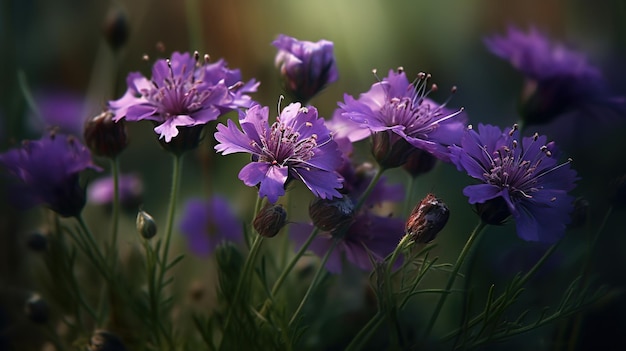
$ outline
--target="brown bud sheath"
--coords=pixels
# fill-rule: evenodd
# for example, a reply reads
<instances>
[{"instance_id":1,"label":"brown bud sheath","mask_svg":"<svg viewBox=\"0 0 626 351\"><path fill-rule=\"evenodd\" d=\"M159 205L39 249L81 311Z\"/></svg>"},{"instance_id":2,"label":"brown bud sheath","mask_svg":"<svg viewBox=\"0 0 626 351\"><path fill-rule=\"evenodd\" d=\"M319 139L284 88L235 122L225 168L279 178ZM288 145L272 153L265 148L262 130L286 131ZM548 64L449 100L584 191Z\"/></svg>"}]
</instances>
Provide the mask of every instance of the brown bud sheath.
<instances>
[{"instance_id":1,"label":"brown bud sheath","mask_svg":"<svg viewBox=\"0 0 626 351\"><path fill-rule=\"evenodd\" d=\"M113 113L110 111L105 111L87 121L84 130L84 136L86 144L95 156L96 155L110 158L114 158L124 150L128 144L127 132L123 119L117 122L113 121Z\"/></svg>"},{"instance_id":2,"label":"brown bud sheath","mask_svg":"<svg viewBox=\"0 0 626 351\"><path fill-rule=\"evenodd\" d=\"M255 229L261 236L270 238L276 236L278 233L286 223L287 213L283 206L279 204L275 205L268 204L258 212L253 222L253 225Z\"/></svg>"},{"instance_id":3,"label":"brown bud sheath","mask_svg":"<svg viewBox=\"0 0 626 351\"><path fill-rule=\"evenodd\" d=\"M428 243L435 239L437 234L444 228L449 218L449 211L446 204L432 194L427 194L425 198L416 205L409 217L406 224L406 229L407 235L411 236L411 239L419 243Z\"/></svg>"},{"instance_id":4,"label":"brown bud sheath","mask_svg":"<svg viewBox=\"0 0 626 351\"><path fill-rule=\"evenodd\" d=\"M157 231L157 227L155 222L152 216L143 210L139 210L136 220L136 227L139 234L145 239L149 239L155 236Z\"/></svg>"},{"instance_id":5,"label":"brown bud sheath","mask_svg":"<svg viewBox=\"0 0 626 351\"><path fill-rule=\"evenodd\" d=\"M349 197L345 196L341 198L325 199L317 198L309 205L309 215L315 226L324 231L337 232L352 223L354 216L354 206Z\"/></svg>"}]
</instances>

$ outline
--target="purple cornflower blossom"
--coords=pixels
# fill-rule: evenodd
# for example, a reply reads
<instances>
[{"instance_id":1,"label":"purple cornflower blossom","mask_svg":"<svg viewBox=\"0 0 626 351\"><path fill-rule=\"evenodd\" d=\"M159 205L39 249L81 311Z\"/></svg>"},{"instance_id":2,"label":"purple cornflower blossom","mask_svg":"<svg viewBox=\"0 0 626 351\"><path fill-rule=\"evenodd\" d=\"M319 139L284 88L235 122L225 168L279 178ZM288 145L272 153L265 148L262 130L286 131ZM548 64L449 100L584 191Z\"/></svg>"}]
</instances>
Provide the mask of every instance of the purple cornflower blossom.
<instances>
[{"instance_id":1,"label":"purple cornflower blossom","mask_svg":"<svg viewBox=\"0 0 626 351\"><path fill-rule=\"evenodd\" d=\"M416 82L410 84L403 70L399 69L397 73L390 69L388 76L372 86L368 92L361 94L357 100L344 94L344 103L339 103L341 113L335 115L344 121L335 123L343 126L344 132L352 141L358 141L370 135L362 131L367 129L374 138L374 155L382 153L384 157L390 158L388 167L396 167L402 164L415 148L423 150L444 161L449 162L448 146L459 142L465 129L466 116L462 109L454 111L446 108L447 102L441 105L434 102L427 97L431 91L436 90L436 85L428 86L429 74L419 73Z\"/></svg>"},{"instance_id":2,"label":"purple cornflower blossom","mask_svg":"<svg viewBox=\"0 0 626 351\"><path fill-rule=\"evenodd\" d=\"M137 72L130 73L127 78L128 89L120 99L109 102L109 107L115 114L115 121L124 118L129 121L151 120L157 125L153 130L168 143L179 134L178 127L188 127L204 125L225 113L240 107L249 107L254 103L245 93L254 92L259 84L252 80L245 84L240 81L240 73L226 68L224 60L208 65L208 56L204 56L206 63L202 64L198 54L180 53L174 52L169 60L161 59L155 62L150 80Z\"/></svg>"},{"instance_id":3,"label":"purple cornflower blossom","mask_svg":"<svg viewBox=\"0 0 626 351\"><path fill-rule=\"evenodd\" d=\"M209 255L224 241L239 243L243 243L243 231L241 223L236 217L230 204L226 199L220 196L212 196L209 200L199 199L188 199L184 207L183 217L180 221L179 226L181 233L186 237L190 251L194 254L201 257L205 257Z\"/></svg>"},{"instance_id":4,"label":"purple cornflower blossom","mask_svg":"<svg viewBox=\"0 0 626 351\"><path fill-rule=\"evenodd\" d=\"M42 132L47 128L54 128L56 132L73 135L80 137L83 133L84 122L86 117L85 112L91 110L90 106L85 106L85 98L79 94L67 90L50 88L36 93L34 98L38 113L31 113L28 117L30 126L33 131Z\"/></svg>"},{"instance_id":5,"label":"purple cornflower blossom","mask_svg":"<svg viewBox=\"0 0 626 351\"><path fill-rule=\"evenodd\" d=\"M599 69L588 63L585 54L570 49L561 43L551 42L547 36L532 26L527 33L513 26L509 26L506 35L495 35L485 38L485 43L490 52L503 59L508 60L513 67L525 75L526 81L522 99L522 115L526 124L538 124L547 123L563 113L578 109L586 111L602 106L622 114L626 113L626 98L612 95L608 85ZM607 113L593 110L586 113L592 117L598 117Z\"/></svg>"},{"instance_id":6,"label":"purple cornflower blossom","mask_svg":"<svg viewBox=\"0 0 626 351\"><path fill-rule=\"evenodd\" d=\"M341 154L329 131L324 124L324 118L319 118L316 107L301 107L300 103L292 103L285 108L270 126L268 120L269 108L256 105L246 111L240 111L239 115L240 131L232 120L227 120L227 125L219 124L214 138L220 143L215 146L215 150L225 155L240 152L252 153L252 162L242 168L238 177L248 186L256 186L260 184L259 197L267 197L271 203L275 203L285 192L286 185L292 179L300 179L317 197L324 198L341 197L340 193L335 189L341 188L342 178L334 171L342 162Z\"/></svg>"},{"instance_id":7,"label":"purple cornflower blossom","mask_svg":"<svg viewBox=\"0 0 626 351\"><path fill-rule=\"evenodd\" d=\"M299 101L306 102L322 90L328 85L334 82L338 79L338 70L334 57L333 48L334 44L326 40L321 40L317 42L303 41L282 34L271 43L279 50L275 59L275 65L280 69L280 73L283 78L285 88L293 97Z\"/></svg>"},{"instance_id":8,"label":"purple cornflower blossom","mask_svg":"<svg viewBox=\"0 0 626 351\"><path fill-rule=\"evenodd\" d=\"M522 137L515 126L510 132L504 132L498 127L480 124L477 131L469 129L463 139L461 145L451 147L451 160L459 170L465 170L469 175L483 183L466 187L463 192L469 199L470 204L482 204L483 219L492 224L500 224L510 216L515 219L518 236L527 241L554 242L562 236L570 219L574 198L566 193L575 187L576 173L570 166L570 160L564 163L558 164L558 152L553 142L548 143L545 136Z\"/></svg>"},{"instance_id":9,"label":"purple cornflower blossom","mask_svg":"<svg viewBox=\"0 0 626 351\"><path fill-rule=\"evenodd\" d=\"M143 181L135 174L124 174L119 176L119 200L122 205L129 208L140 204L143 192ZM99 205L112 205L114 198L114 180L112 176L102 177L91 182L87 189L88 199L89 202Z\"/></svg>"},{"instance_id":10,"label":"purple cornflower blossom","mask_svg":"<svg viewBox=\"0 0 626 351\"><path fill-rule=\"evenodd\" d=\"M398 218L393 218L376 214L373 210L377 206L389 201L397 202L402 200L405 194L403 185L388 185L384 176L381 178L362 207L355 215L349 226L340 232L322 231L314 239L308 248L320 257L324 256L330 248L334 240L338 240L336 247L331 253L325 267L332 273L341 273L344 259L364 270L372 270L370 257L379 262L394 250L404 234L404 221ZM345 163L340 172L345 178L343 189L349 199L343 206L356 203L365 190L373 176L373 169L366 166L360 166L356 169ZM290 234L298 248L304 243L314 228L310 223L295 223L291 225Z\"/></svg>"},{"instance_id":11,"label":"purple cornflower blossom","mask_svg":"<svg viewBox=\"0 0 626 351\"><path fill-rule=\"evenodd\" d=\"M88 169L100 170L97 166L93 164L89 150L74 137L60 134L51 133L36 141L25 141L21 148L11 150L0 155L0 165L8 171L10 181L14 181L12 189L15 193L13 199L22 202L19 204L29 207L34 205L43 204L63 217L78 216L86 203L85 191L79 181L79 172Z\"/></svg>"}]
</instances>

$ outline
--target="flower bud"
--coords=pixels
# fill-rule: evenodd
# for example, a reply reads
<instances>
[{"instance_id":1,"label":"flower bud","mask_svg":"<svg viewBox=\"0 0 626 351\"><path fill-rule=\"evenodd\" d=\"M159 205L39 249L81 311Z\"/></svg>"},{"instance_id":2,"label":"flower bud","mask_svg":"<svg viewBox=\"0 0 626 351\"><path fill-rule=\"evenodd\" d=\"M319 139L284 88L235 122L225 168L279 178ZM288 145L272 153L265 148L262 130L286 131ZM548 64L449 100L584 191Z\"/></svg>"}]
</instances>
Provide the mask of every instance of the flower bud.
<instances>
[{"instance_id":1,"label":"flower bud","mask_svg":"<svg viewBox=\"0 0 626 351\"><path fill-rule=\"evenodd\" d=\"M583 198L579 197L574 202L574 209L570 215L571 221L568 228L579 228L584 226L588 222L589 218L589 214L590 206L589 201Z\"/></svg>"},{"instance_id":2,"label":"flower bud","mask_svg":"<svg viewBox=\"0 0 626 351\"><path fill-rule=\"evenodd\" d=\"M47 235L39 231L36 231L29 234L26 240L26 243L29 249L38 252L42 252L47 249L48 241Z\"/></svg>"},{"instance_id":3,"label":"flower bud","mask_svg":"<svg viewBox=\"0 0 626 351\"><path fill-rule=\"evenodd\" d=\"M31 295L26 302L25 309L25 313L28 318L33 322L39 324L44 324L48 321L49 317L49 309L48 305L46 301L42 299L40 295L35 293L36 294Z\"/></svg>"},{"instance_id":4,"label":"flower bud","mask_svg":"<svg viewBox=\"0 0 626 351\"><path fill-rule=\"evenodd\" d=\"M305 103L313 97L329 84L335 82L338 78L338 72L335 61L333 51L333 43L326 40L321 40L317 42L301 41L281 34L272 44L279 50L275 59L275 65L279 69L283 82L285 90L297 100Z\"/></svg>"},{"instance_id":5,"label":"flower bud","mask_svg":"<svg viewBox=\"0 0 626 351\"><path fill-rule=\"evenodd\" d=\"M257 214L253 222L254 229L262 236L270 238L276 236L278 233L286 223L287 212L281 204L273 205L267 203Z\"/></svg>"},{"instance_id":6,"label":"flower bud","mask_svg":"<svg viewBox=\"0 0 626 351\"><path fill-rule=\"evenodd\" d=\"M104 330L96 330L89 341L88 351L126 351L126 348L118 336L108 331Z\"/></svg>"},{"instance_id":7,"label":"flower bud","mask_svg":"<svg viewBox=\"0 0 626 351\"><path fill-rule=\"evenodd\" d=\"M406 161L403 165L403 169L409 173L414 178L422 174L427 173L433 169L438 159L431 154L427 152L420 149L415 149L415 151L411 152Z\"/></svg>"},{"instance_id":8,"label":"flower bud","mask_svg":"<svg viewBox=\"0 0 626 351\"><path fill-rule=\"evenodd\" d=\"M401 166L406 162L409 157L416 149L413 145L409 144L406 140L389 131L380 131L372 134L372 154L380 166L385 169L394 168Z\"/></svg>"},{"instance_id":9,"label":"flower bud","mask_svg":"<svg viewBox=\"0 0 626 351\"><path fill-rule=\"evenodd\" d=\"M119 50L127 41L129 33L129 25L126 12L119 8L115 8L110 11L105 20L103 30L103 34L106 41L113 51Z\"/></svg>"},{"instance_id":10,"label":"flower bud","mask_svg":"<svg viewBox=\"0 0 626 351\"><path fill-rule=\"evenodd\" d=\"M477 214L480 216L481 220L488 224L493 225L502 225L508 220L511 215L510 211L505 201L502 197L497 197L482 203L478 203L475 205Z\"/></svg>"},{"instance_id":11,"label":"flower bud","mask_svg":"<svg viewBox=\"0 0 626 351\"><path fill-rule=\"evenodd\" d=\"M113 158L120 154L124 150L128 144L126 127L123 119L117 122L113 121L113 113L110 111L105 111L100 114L90 119L86 124L84 130L84 136L86 144L93 154L104 157Z\"/></svg>"},{"instance_id":12,"label":"flower bud","mask_svg":"<svg viewBox=\"0 0 626 351\"><path fill-rule=\"evenodd\" d=\"M425 198L420 201L415 207L409 217L406 224L406 232L410 239L418 243L428 243L435 239L437 234L444 228L449 218L449 210L443 202L432 194L427 194Z\"/></svg>"},{"instance_id":13,"label":"flower bud","mask_svg":"<svg viewBox=\"0 0 626 351\"><path fill-rule=\"evenodd\" d=\"M315 226L324 231L336 233L350 225L354 219L354 205L348 196L344 196L341 198L323 199L317 198L309 205L309 215Z\"/></svg>"},{"instance_id":14,"label":"flower bud","mask_svg":"<svg viewBox=\"0 0 626 351\"><path fill-rule=\"evenodd\" d=\"M166 142L164 138L159 138L158 141L163 149L176 155L181 155L188 151L195 149L198 146L202 139L202 133L204 129L204 125L190 126L192 127L178 126L178 135L170 140L170 142Z\"/></svg>"},{"instance_id":15,"label":"flower bud","mask_svg":"<svg viewBox=\"0 0 626 351\"><path fill-rule=\"evenodd\" d=\"M152 216L143 210L139 210L136 220L136 227L139 234L144 238L149 239L155 236L157 232L157 227L155 222Z\"/></svg>"}]
</instances>

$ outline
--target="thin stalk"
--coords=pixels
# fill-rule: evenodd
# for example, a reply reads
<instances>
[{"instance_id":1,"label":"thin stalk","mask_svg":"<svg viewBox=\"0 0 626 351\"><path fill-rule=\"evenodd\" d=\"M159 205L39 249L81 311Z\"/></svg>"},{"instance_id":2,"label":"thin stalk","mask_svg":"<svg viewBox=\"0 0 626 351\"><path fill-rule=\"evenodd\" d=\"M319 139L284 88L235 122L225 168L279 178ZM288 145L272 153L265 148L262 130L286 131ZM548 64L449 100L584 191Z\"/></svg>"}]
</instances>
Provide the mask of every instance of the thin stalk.
<instances>
[{"instance_id":1,"label":"thin stalk","mask_svg":"<svg viewBox=\"0 0 626 351\"><path fill-rule=\"evenodd\" d=\"M115 264L115 260L114 258L116 254L117 242L119 227L119 212L120 206L119 183L119 162L118 157L114 157L110 160L111 166L111 171L113 179L114 191L113 201L111 235L111 240L109 245L109 249L108 258L111 264Z\"/></svg>"},{"instance_id":2,"label":"thin stalk","mask_svg":"<svg viewBox=\"0 0 626 351\"><path fill-rule=\"evenodd\" d=\"M255 261L262 243L263 239L261 235L256 234L248 255L245 261L242 273L238 281L233 300L233 304L236 304L239 299L241 294L244 281L246 281L252 266ZM219 350L221 350L223 345L223 339L226 335L232 319L234 308L229 308L227 316L225 322L222 335L223 337L220 343Z\"/></svg>"},{"instance_id":3,"label":"thin stalk","mask_svg":"<svg viewBox=\"0 0 626 351\"><path fill-rule=\"evenodd\" d=\"M169 205L167 214L167 218L165 236L165 242L162 255L163 255L162 265L167 268L168 261L168 257L176 209L176 205L182 170L182 165L183 155L173 154L173 165L171 187ZM158 281L160 286L164 278L166 269L163 268L160 273Z\"/></svg>"},{"instance_id":4,"label":"thin stalk","mask_svg":"<svg viewBox=\"0 0 626 351\"><path fill-rule=\"evenodd\" d=\"M594 235L589 245L589 248L582 267L582 277L580 286L584 289L587 283L589 277L591 264L592 260L591 259L597 242L601 232L604 228L613 210L613 206L610 206L604 216L600 225ZM571 335L568 345L568 350L572 351L576 349L577 342L582 324L583 312L577 314L573 323Z\"/></svg>"},{"instance_id":5,"label":"thin stalk","mask_svg":"<svg viewBox=\"0 0 626 351\"><path fill-rule=\"evenodd\" d=\"M361 196L354 208L354 213L357 213L358 211L363 205L375 187L383 173L386 169L384 168L379 168L374 176L370 182L370 183Z\"/></svg>"},{"instance_id":6,"label":"thin stalk","mask_svg":"<svg viewBox=\"0 0 626 351\"><path fill-rule=\"evenodd\" d=\"M427 341L444 304L449 294L466 256L469 252L472 246L472 245L479 235L487 225L486 223L481 220L470 235L457 259L446 285L445 292L441 295L425 331L423 339Z\"/></svg>"},{"instance_id":7,"label":"thin stalk","mask_svg":"<svg viewBox=\"0 0 626 351\"><path fill-rule=\"evenodd\" d=\"M264 316L271 303L271 301L276 295L280 289L285 280L296 264L306 251L312 242L319 232L319 228L315 227L305 242L299 250L295 255L290 261L283 271L274 284L272 288L270 297L266 299L260 312L261 315Z\"/></svg>"},{"instance_id":8,"label":"thin stalk","mask_svg":"<svg viewBox=\"0 0 626 351\"><path fill-rule=\"evenodd\" d=\"M299 315L302 309L306 303L311 294L317 286L319 282L319 278L321 273L325 271L325 266L330 256L334 250L338 242L338 239L334 239L329 249L326 253L322 259L318 268L307 290L298 307L294 313L291 318L288 326L292 325Z\"/></svg>"}]
</instances>

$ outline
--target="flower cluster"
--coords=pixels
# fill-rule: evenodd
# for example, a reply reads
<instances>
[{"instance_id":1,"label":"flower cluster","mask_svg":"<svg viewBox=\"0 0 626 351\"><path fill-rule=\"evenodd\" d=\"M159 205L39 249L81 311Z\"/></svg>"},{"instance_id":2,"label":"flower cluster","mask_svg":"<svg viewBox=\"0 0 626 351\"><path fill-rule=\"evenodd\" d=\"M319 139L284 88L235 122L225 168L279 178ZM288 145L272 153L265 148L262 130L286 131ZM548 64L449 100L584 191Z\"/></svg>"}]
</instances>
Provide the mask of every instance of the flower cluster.
<instances>
[{"instance_id":1,"label":"flower cluster","mask_svg":"<svg viewBox=\"0 0 626 351\"><path fill-rule=\"evenodd\" d=\"M433 98L438 88L428 73L417 73L412 82L403 68L391 71L356 98L346 92L327 121L309 101L339 77L331 41L313 43L281 35L272 43L278 50L274 61L293 101L271 115L270 108L251 100L259 85L253 78L245 83L239 70L230 70L223 59L213 63L196 53L175 53L154 63L150 79L135 71L127 76L127 91L84 125L85 148L77 137L53 132L0 155L0 174L22 203L49 207L48 226L29 238L28 246L45 255L46 269L61 282L53 294L31 294L25 309L32 322L43 324L53 320L73 330L56 339L57 347L89 341L89 347L130 344L129 349L199 349L338 349L357 350L373 338L385 338L374 349L430 349L431 343L456 340L452 348L475 349L579 312L588 301L588 276L568 288L557 312L540 316L530 328L523 314L511 324L512 308L529 280L557 247L552 246L519 267L525 271L505 285L505 293L498 297L492 281L486 308L470 297L477 280L471 278L475 257L469 254L484 229L514 219L518 238L511 234L510 239L551 244L564 238L574 212L576 183L582 179L548 136L483 124L471 127L464 108L449 108L450 98L439 104ZM506 37L494 36L485 40L491 51L525 73L535 86L522 119L526 124L543 123L586 96L597 102L616 102L600 97L605 85L599 72L582 55L550 42L533 28L528 35L512 28ZM163 219L160 197L142 196L154 184L146 174L121 172L119 160L129 144L127 122L151 121L160 143L173 157L170 197ZM207 173L237 169L239 179L218 193L235 193L241 186L241 207L213 190L225 184L207 181L206 198L196 196L181 201L181 185L194 186L182 179L184 153L200 146L201 132L212 129L208 146L203 144ZM334 325L355 309L366 321L356 323L355 338L316 344L323 336L316 324ZM462 276L465 284L459 308L465 315L447 319L450 329L439 335L447 298L459 292L454 282ZM351 306L340 306L327 321L306 310L312 305L321 310L320 296L338 299L350 294ZM464 224L449 225L468 203L474 206L478 223L467 237L456 231ZM179 279L196 270L178 267L185 255L170 256L175 250L191 252L205 263L200 279ZM82 211L86 204L106 206L108 236L92 233L89 223L106 211ZM82 171L101 170L92 160L92 154L110 162L111 173L88 184ZM439 252L453 252L449 243L467 239L453 264L437 263ZM86 330L104 326L118 329L127 325L146 326L130 338L119 338L105 329ZM443 184L457 175L456 170L467 173L475 182L462 190ZM126 237L126 222L119 206L135 211L136 238ZM427 319L405 324L409 303L424 311ZM309 253L315 274L292 274ZM179 282L193 281L190 297L181 303ZM229 156L215 162L214 154L229 155L239 153L250 155L242 166ZM125 43L125 28L109 43L116 52ZM95 272L99 277L86 283L76 278L78 272ZM422 294L439 298L432 308L424 309ZM48 309L43 297L71 299L50 304L63 313ZM399 166L409 173L408 187L398 181ZM435 185L425 175L440 164ZM442 288L439 279L423 279L433 273L448 277ZM204 295L203 283L215 282L215 288ZM340 273L370 284L354 284L355 279L336 279ZM249 212L251 220L243 223L238 212ZM367 140L372 154L358 152ZM446 202L435 193L446 187ZM176 234L188 244L179 249ZM383 322L389 332L375 333ZM571 287L581 287L584 292L577 296ZM496 256L481 251L487 262ZM579 200L583 213L590 204ZM357 289L365 301L354 298ZM319 333L309 339L300 335ZM413 199L425 192L416 204Z\"/></svg>"}]
</instances>

